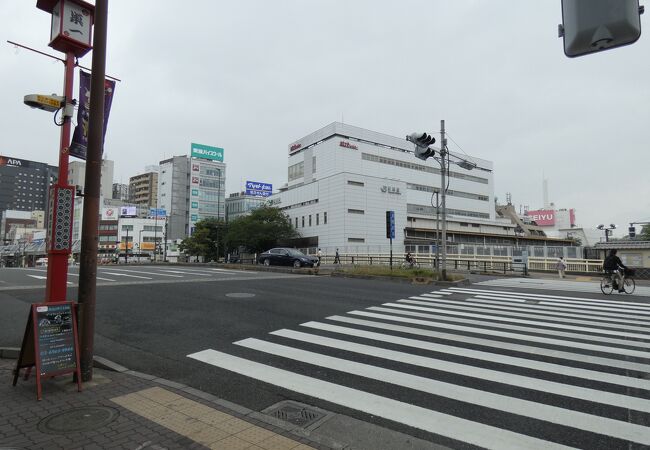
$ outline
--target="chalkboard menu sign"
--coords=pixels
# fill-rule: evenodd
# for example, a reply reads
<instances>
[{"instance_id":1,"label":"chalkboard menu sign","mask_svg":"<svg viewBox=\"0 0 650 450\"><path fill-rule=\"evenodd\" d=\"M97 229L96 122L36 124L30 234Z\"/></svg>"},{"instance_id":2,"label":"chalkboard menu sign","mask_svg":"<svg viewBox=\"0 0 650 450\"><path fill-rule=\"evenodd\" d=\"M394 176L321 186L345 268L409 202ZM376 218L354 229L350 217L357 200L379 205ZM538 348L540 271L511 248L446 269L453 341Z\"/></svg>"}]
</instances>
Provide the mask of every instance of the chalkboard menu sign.
<instances>
[{"instance_id":1,"label":"chalkboard menu sign","mask_svg":"<svg viewBox=\"0 0 650 450\"><path fill-rule=\"evenodd\" d=\"M27 378L32 367L36 367L37 391L37 398L41 400L41 378L52 377L69 373L76 373L79 391L81 389L78 344L75 308L73 302L61 302L57 303L32 304L20 354L14 375L14 387L19 375L20 368L28 368Z\"/></svg>"}]
</instances>

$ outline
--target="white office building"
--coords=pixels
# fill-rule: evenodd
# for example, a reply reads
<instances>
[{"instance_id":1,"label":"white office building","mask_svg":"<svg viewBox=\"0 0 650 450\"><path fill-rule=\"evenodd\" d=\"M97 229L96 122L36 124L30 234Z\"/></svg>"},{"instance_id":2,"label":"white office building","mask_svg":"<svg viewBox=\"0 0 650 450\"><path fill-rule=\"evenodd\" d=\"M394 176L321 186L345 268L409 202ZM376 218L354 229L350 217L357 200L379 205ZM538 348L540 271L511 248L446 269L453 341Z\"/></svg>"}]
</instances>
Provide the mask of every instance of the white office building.
<instances>
[{"instance_id":1,"label":"white office building","mask_svg":"<svg viewBox=\"0 0 650 450\"><path fill-rule=\"evenodd\" d=\"M395 238L393 242L396 250L429 251L436 238L436 228L441 229L441 223L436 224L435 192L440 190L440 164L431 158L424 162L413 155L414 146L404 139L340 123L335 122L290 144L288 150L288 184L270 198L273 205L283 209L302 236L295 243L296 247L312 250L319 248L332 254L337 247L342 252L388 252L389 242L386 236L386 211L395 211ZM462 155L463 159L476 164L472 171L452 163L461 157L452 153L447 195L448 239L450 243L468 243L484 245L499 245L514 241L514 226L509 220L495 217L494 191L492 162Z\"/></svg>"},{"instance_id":2,"label":"white office building","mask_svg":"<svg viewBox=\"0 0 650 450\"><path fill-rule=\"evenodd\" d=\"M197 221L207 218L215 218L225 220L225 184L226 166L223 160L224 149L192 143L190 156L185 155L175 156L169 159L160 161L160 169L158 173L158 207L165 210L168 217L168 240L183 239L192 233Z\"/></svg>"}]
</instances>

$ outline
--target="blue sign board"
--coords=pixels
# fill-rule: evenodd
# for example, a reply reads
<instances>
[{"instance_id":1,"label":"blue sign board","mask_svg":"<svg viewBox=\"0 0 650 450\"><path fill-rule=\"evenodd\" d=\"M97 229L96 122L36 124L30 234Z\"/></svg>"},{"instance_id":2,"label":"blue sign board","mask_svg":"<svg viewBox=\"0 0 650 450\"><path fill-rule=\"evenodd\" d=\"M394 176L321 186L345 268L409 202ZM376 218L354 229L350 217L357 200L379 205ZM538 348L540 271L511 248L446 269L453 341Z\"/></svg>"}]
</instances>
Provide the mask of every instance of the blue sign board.
<instances>
[{"instance_id":1,"label":"blue sign board","mask_svg":"<svg viewBox=\"0 0 650 450\"><path fill-rule=\"evenodd\" d=\"M389 239L395 239L395 215L394 211L386 211L386 237Z\"/></svg>"},{"instance_id":2,"label":"blue sign board","mask_svg":"<svg viewBox=\"0 0 650 450\"><path fill-rule=\"evenodd\" d=\"M163 218L163 219L167 216L166 211L165 209L161 208L150 208L149 211L149 217L154 218L159 218L157 219Z\"/></svg>"},{"instance_id":3,"label":"blue sign board","mask_svg":"<svg viewBox=\"0 0 650 450\"><path fill-rule=\"evenodd\" d=\"M272 195L272 184L263 183L252 181L246 181L246 190L245 194L248 196L265 197Z\"/></svg>"}]
</instances>

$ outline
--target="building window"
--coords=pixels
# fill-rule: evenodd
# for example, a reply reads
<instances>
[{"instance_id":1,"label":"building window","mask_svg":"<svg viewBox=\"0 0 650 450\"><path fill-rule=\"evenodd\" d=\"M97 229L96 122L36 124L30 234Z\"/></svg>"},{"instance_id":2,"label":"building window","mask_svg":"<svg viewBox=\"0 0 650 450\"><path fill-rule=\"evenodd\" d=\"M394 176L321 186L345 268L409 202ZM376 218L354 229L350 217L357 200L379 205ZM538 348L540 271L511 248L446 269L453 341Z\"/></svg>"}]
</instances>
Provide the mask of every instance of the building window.
<instances>
[{"instance_id":1,"label":"building window","mask_svg":"<svg viewBox=\"0 0 650 450\"><path fill-rule=\"evenodd\" d=\"M304 175L304 161L303 161L288 167L288 181L290 182L297 179L302 178Z\"/></svg>"},{"instance_id":2,"label":"building window","mask_svg":"<svg viewBox=\"0 0 650 450\"><path fill-rule=\"evenodd\" d=\"M133 231L133 225L122 225L122 231Z\"/></svg>"},{"instance_id":3,"label":"building window","mask_svg":"<svg viewBox=\"0 0 650 450\"><path fill-rule=\"evenodd\" d=\"M306 217L302 216L302 226L304 229L305 225L305 218Z\"/></svg>"},{"instance_id":4,"label":"building window","mask_svg":"<svg viewBox=\"0 0 650 450\"><path fill-rule=\"evenodd\" d=\"M316 215L316 224L318 227L319 223L319 218L320 216L318 212Z\"/></svg>"},{"instance_id":5,"label":"building window","mask_svg":"<svg viewBox=\"0 0 650 450\"><path fill-rule=\"evenodd\" d=\"M349 185L357 186L362 187L365 185L363 182L354 181L352 180L348 180L347 183Z\"/></svg>"},{"instance_id":6,"label":"building window","mask_svg":"<svg viewBox=\"0 0 650 450\"><path fill-rule=\"evenodd\" d=\"M348 209L348 213L353 214L365 214L364 210L354 209Z\"/></svg>"},{"instance_id":7,"label":"building window","mask_svg":"<svg viewBox=\"0 0 650 450\"><path fill-rule=\"evenodd\" d=\"M295 228L298 228L298 217L295 217Z\"/></svg>"},{"instance_id":8,"label":"building window","mask_svg":"<svg viewBox=\"0 0 650 450\"><path fill-rule=\"evenodd\" d=\"M312 174L316 172L316 156L313 156L312 159Z\"/></svg>"},{"instance_id":9,"label":"building window","mask_svg":"<svg viewBox=\"0 0 650 450\"><path fill-rule=\"evenodd\" d=\"M327 212L324 212L323 215L323 223L326 224L327 224Z\"/></svg>"},{"instance_id":10,"label":"building window","mask_svg":"<svg viewBox=\"0 0 650 450\"><path fill-rule=\"evenodd\" d=\"M311 228L312 225L312 215L309 215L308 218L308 223Z\"/></svg>"},{"instance_id":11,"label":"building window","mask_svg":"<svg viewBox=\"0 0 650 450\"><path fill-rule=\"evenodd\" d=\"M365 243L365 239L363 238L348 238L348 242L357 243Z\"/></svg>"}]
</instances>

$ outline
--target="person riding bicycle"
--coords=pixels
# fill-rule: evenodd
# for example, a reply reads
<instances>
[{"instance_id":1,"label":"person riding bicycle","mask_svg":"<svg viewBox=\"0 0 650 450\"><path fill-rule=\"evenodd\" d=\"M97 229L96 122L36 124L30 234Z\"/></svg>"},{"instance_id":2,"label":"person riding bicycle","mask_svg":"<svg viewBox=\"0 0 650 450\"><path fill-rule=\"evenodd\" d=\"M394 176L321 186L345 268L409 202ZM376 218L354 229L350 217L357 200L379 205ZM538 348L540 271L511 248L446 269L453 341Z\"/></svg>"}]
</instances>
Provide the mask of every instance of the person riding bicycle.
<instances>
[{"instance_id":1,"label":"person riding bicycle","mask_svg":"<svg viewBox=\"0 0 650 450\"><path fill-rule=\"evenodd\" d=\"M415 265L415 260L409 251L406 255L405 258L405 260L408 265L412 267Z\"/></svg>"},{"instance_id":2,"label":"person riding bicycle","mask_svg":"<svg viewBox=\"0 0 650 450\"><path fill-rule=\"evenodd\" d=\"M604 271L611 274L612 278L613 286L618 288L618 292L620 293L624 292L624 282L625 272L628 268L623 264L621 260L617 255L617 249L611 249L608 256L605 258L603 266Z\"/></svg>"}]
</instances>

